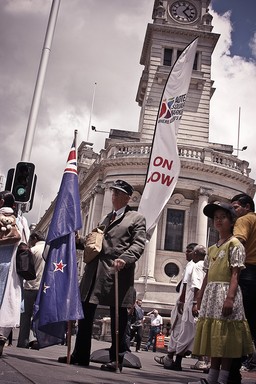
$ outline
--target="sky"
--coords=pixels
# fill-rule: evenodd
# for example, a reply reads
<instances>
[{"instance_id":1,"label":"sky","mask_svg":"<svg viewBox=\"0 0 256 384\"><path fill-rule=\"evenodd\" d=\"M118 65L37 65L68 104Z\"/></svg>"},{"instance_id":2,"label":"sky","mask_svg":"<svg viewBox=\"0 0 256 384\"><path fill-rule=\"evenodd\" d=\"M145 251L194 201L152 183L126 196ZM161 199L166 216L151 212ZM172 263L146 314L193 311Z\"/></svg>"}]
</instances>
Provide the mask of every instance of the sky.
<instances>
[{"instance_id":1,"label":"sky","mask_svg":"<svg viewBox=\"0 0 256 384\"><path fill-rule=\"evenodd\" d=\"M152 12L154 0L71 0L61 0L59 12L45 79L31 155L29 161L35 163L38 180L33 209L27 216L29 223L37 222L54 199L58 191L75 129L78 129L78 143L89 140L97 153L103 147L107 133L88 131L89 122L99 130L108 132L112 129L137 131L138 127L140 109L135 100L138 86L143 67L139 64L147 23L152 22ZM255 137L254 132L254 114L256 95L256 23L255 18L256 4L255 0L212 0L210 12L213 16L214 33L222 33L212 57L212 77L216 90L211 101L210 126L210 142L230 144L237 148L239 107L241 112L240 117L240 134L239 147L248 146L247 150L239 153L240 158L249 162L252 170L250 176L256 180L256 162L254 154ZM0 130L1 134L0 147L0 173L4 175L20 161L44 39L52 0L0 0Z\"/></svg>"}]
</instances>

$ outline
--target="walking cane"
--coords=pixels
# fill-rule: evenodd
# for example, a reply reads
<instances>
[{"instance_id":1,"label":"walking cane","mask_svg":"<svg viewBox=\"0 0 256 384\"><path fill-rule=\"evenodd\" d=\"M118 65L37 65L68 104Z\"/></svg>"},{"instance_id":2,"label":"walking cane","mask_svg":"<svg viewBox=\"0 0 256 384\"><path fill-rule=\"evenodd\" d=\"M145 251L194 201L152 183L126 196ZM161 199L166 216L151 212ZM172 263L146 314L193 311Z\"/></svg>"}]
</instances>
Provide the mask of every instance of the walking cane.
<instances>
[{"instance_id":1,"label":"walking cane","mask_svg":"<svg viewBox=\"0 0 256 384\"><path fill-rule=\"evenodd\" d=\"M115 338L116 352L116 372L118 372L119 366L119 305L118 286L118 271L119 270L115 269L115 332L116 340Z\"/></svg>"},{"instance_id":2,"label":"walking cane","mask_svg":"<svg viewBox=\"0 0 256 384\"><path fill-rule=\"evenodd\" d=\"M66 339L67 337L67 364L70 364L71 356L71 335L72 327L72 323L69 319L68 323L67 332Z\"/></svg>"}]
</instances>

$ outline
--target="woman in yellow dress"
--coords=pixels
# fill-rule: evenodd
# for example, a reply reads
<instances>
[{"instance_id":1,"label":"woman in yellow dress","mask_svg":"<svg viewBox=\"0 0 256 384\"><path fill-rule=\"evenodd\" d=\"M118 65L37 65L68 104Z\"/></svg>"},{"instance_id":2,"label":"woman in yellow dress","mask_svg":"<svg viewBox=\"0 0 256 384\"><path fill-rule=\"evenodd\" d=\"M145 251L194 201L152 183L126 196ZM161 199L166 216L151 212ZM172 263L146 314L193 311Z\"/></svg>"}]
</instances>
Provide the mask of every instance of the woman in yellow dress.
<instances>
[{"instance_id":1,"label":"woman in yellow dress","mask_svg":"<svg viewBox=\"0 0 256 384\"><path fill-rule=\"evenodd\" d=\"M193 310L200 309L196 329L196 333L194 343L193 354L198 355L203 355L211 357L211 366L207 378L196 382L191 382L187 384L226 384L227 382L232 359L244 356L253 352L253 345L248 324L244 312L241 289L238 284L240 270L244 268L245 252L244 248L240 241L232 235L232 231L235 218L235 212L230 204L222 203L207 204L203 211L205 215L213 220L215 229L219 232L219 239L217 243L209 248L204 261L204 267L206 271L206 275Z\"/></svg>"}]
</instances>

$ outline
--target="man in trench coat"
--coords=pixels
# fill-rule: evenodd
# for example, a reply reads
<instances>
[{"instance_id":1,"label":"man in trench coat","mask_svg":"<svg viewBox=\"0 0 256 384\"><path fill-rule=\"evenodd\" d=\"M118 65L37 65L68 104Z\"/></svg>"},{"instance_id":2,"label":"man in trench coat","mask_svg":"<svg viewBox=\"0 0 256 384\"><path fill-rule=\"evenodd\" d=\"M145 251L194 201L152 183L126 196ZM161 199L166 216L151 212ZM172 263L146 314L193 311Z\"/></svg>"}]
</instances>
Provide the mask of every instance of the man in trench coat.
<instances>
[{"instance_id":1,"label":"man in trench coat","mask_svg":"<svg viewBox=\"0 0 256 384\"><path fill-rule=\"evenodd\" d=\"M126 349L125 334L128 318L127 308L134 304L134 277L135 263L143 253L145 245L146 237L145 218L138 212L131 210L128 204L130 198L133 192L133 187L123 180L116 180L112 187L112 202L114 210L107 215L98 225L105 225L105 232L102 246L102 250L98 256L85 266L85 270L80 285L81 297L85 318L78 321L78 331L74 350L71 356L71 364L77 364L85 366L89 366L90 356L92 331L95 312L98 304L110 306L111 330L112 344L109 353L109 358L110 362L101 366L102 370L116 370L115 363L116 356L115 345L115 268L118 272L119 321L119 369L121 370L123 358ZM59 361L64 362L63 358L59 358Z\"/></svg>"}]
</instances>

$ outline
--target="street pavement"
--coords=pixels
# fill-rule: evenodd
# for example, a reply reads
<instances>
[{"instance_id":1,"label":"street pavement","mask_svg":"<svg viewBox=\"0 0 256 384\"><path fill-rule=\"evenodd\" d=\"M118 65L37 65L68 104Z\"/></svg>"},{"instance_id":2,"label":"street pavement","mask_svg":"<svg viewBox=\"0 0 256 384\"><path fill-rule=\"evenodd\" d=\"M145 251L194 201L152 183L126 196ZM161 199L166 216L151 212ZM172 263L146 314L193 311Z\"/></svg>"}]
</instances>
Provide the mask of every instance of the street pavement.
<instances>
[{"instance_id":1,"label":"street pavement","mask_svg":"<svg viewBox=\"0 0 256 384\"><path fill-rule=\"evenodd\" d=\"M78 384L82 383L101 384L110 384L114 383L125 384L164 384L168 383L177 384L183 384L189 381L198 381L202 376L206 378L206 374L196 371L190 370L190 365L195 364L196 360L189 358L184 358L182 362L182 371L178 372L165 369L154 361L154 356L163 354L156 352L148 351L143 351L136 355L139 357L142 365L141 369L128 368L124 367L122 373L100 371L100 363L91 363L89 368L58 363L58 356L65 356L68 347L58 345L38 350L16 348L17 330L14 334L14 339L13 346L5 347L2 358L0 358L0 384L11 384L15 383L22 384ZM256 384L256 372L243 372L243 384ZM108 348L111 344L101 341L93 340L92 347L92 351L104 348ZM76 337L72 337L72 343L73 345ZM131 347L133 353L135 347Z\"/></svg>"}]
</instances>

